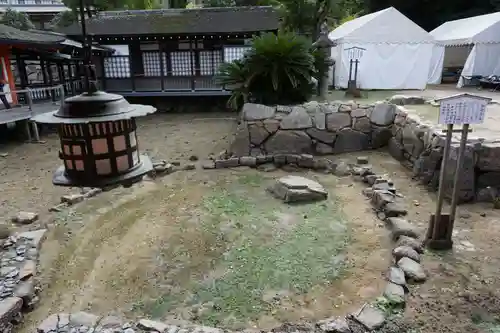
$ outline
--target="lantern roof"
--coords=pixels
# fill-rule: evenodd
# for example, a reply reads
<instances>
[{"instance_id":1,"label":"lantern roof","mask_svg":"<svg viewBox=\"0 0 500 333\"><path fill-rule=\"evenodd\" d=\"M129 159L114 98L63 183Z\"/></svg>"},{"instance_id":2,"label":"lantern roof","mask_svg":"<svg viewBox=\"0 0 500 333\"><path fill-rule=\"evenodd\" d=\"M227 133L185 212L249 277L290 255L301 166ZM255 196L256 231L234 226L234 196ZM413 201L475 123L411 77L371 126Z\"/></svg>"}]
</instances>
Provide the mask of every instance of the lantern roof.
<instances>
[{"instance_id":1,"label":"lantern roof","mask_svg":"<svg viewBox=\"0 0 500 333\"><path fill-rule=\"evenodd\" d=\"M153 106L137 104L130 104L123 96L115 94L111 94L100 91L84 93L80 95L72 97L66 99L61 107L57 110L38 115L32 118L35 122L51 124L72 124L124 120L143 116L154 113L157 109Z\"/></svg>"}]
</instances>

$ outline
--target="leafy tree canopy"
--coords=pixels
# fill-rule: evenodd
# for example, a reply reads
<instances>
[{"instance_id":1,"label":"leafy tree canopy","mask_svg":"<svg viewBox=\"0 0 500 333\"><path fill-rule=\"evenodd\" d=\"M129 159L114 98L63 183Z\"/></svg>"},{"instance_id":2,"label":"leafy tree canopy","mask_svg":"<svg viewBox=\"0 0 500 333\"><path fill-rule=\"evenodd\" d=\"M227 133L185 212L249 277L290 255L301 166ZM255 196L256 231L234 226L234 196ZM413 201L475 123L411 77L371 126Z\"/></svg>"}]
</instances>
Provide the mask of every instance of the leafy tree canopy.
<instances>
[{"instance_id":1,"label":"leafy tree canopy","mask_svg":"<svg viewBox=\"0 0 500 333\"><path fill-rule=\"evenodd\" d=\"M8 8L3 15L0 23L6 25L22 30L26 30L35 29L34 25L31 21L26 13L16 11L10 8Z\"/></svg>"}]
</instances>

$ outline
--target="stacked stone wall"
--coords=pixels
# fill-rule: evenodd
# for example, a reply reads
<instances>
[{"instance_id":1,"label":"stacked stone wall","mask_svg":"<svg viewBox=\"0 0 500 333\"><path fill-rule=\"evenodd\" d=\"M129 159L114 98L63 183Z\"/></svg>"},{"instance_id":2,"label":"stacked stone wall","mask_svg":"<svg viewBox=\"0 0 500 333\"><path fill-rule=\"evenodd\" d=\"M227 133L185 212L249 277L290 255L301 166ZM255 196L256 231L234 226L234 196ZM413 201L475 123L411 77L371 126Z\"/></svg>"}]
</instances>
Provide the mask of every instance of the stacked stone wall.
<instances>
[{"instance_id":1,"label":"stacked stone wall","mask_svg":"<svg viewBox=\"0 0 500 333\"><path fill-rule=\"evenodd\" d=\"M428 103L422 97L394 96L391 99L368 105L359 104L355 102L311 102L295 106L268 106L249 103L245 105L241 112L239 125L228 152L232 163L214 163L218 165L233 167L238 165L237 160L252 157L263 160L285 154L331 155L387 147L390 154L412 170L414 177L432 190L437 190L445 140L445 134L440 126L422 120L414 113L406 109L405 105ZM459 202L476 201L492 201L500 191L500 140L489 138L473 138L468 141L465 158L460 177ZM449 167L445 171L445 194L450 198L458 155L459 139L455 134L451 147Z\"/></svg>"}]
</instances>

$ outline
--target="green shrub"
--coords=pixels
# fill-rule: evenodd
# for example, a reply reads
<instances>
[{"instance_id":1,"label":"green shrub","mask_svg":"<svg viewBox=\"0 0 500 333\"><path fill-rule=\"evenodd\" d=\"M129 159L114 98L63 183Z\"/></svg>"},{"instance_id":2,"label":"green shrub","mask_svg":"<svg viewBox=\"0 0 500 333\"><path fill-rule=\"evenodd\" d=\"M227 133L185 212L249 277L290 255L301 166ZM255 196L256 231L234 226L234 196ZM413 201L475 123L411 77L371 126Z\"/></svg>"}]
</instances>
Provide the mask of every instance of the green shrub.
<instances>
[{"instance_id":1,"label":"green shrub","mask_svg":"<svg viewBox=\"0 0 500 333\"><path fill-rule=\"evenodd\" d=\"M245 101L251 101L268 105L281 104L285 105L305 102L312 96L313 88L312 77L315 73L315 60L313 55L310 41L304 37L289 33L280 33L276 35L272 33L266 33L253 39L249 50L242 60L221 65L219 73L218 81L232 91L232 95L228 102L229 106L235 109L239 109Z\"/></svg>"}]
</instances>

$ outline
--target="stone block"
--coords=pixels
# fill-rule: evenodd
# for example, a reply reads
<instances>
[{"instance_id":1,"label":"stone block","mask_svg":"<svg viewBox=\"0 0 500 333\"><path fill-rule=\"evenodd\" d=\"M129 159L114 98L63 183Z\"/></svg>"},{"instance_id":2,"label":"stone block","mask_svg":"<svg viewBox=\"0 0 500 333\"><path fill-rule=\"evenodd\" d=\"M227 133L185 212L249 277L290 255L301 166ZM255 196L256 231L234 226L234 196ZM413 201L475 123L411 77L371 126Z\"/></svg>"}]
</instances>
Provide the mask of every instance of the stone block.
<instances>
[{"instance_id":1,"label":"stone block","mask_svg":"<svg viewBox=\"0 0 500 333\"><path fill-rule=\"evenodd\" d=\"M248 127L250 141L253 145L258 146L268 138L270 134L267 130L262 122L256 122L258 123L249 124Z\"/></svg>"},{"instance_id":2,"label":"stone block","mask_svg":"<svg viewBox=\"0 0 500 333\"><path fill-rule=\"evenodd\" d=\"M269 187L268 190L273 196L287 203L302 202L308 202L327 199L328 194L325 189L318 183L312 180L298 176L286 176L279 179L276 184Z\"/></svg>"},{"instance_id":3,"label":"stone block","mask_svg":"<svg viewBox=\"0 0 500 333\"><path fill-rule=\"evenodd\" d=\"M313 153L313 147L311 139L304 131L292 130L279 130L274 134L265 142L264 147L268 154L285 153L294 153L298 154L305 153Z\"/></svg>"},{"instance_id":4,"label":"stone block","mask_svg":"<svg viewBox=\"0 0 500 333\"><path fill-rule=\"evenodd\" d=\"M398 267L402 269L405 274L406 280L414 282L424 282L427 278L426 274L421 264L407 257L402 257L397 263Z\"/></svg>"},{"instance_id":5,"label":"stone block","mask_svg":"<svg viewBox=\"0 0 500 333\"><path fill-rule=\"evenodd\" d=\"M328 131L336 132L341 130L342 129L347 127L351 127L352 123L351 117L349 113L343 112L339 112L335 113L329 114L326 117L326 127Z\"/></svg>"},{"instance_id":6,"label":"stone block","mask_svg":"<svg viewBox=\"0 0 500 333\"><path fill-rule=\"evenodd\" d=\"M399 161L403 161L405 159L403 153L404 149L402 145L393 137L389 139L388 146L388 150L390 155L395 159Z\"/></svg>"},{"instance_id":7,"label":"stone block","mask_svg":"<svg viewBox=\"0 0 500 333\"><path fill-rule=\"evenodd\" d=\"M358 322L364 326L367 330L372 331L380 328L384 325L385 321L385 315L383 311L370 305L366 305L357 313L352 316Z\"/></svg>"},{"instance_id":8,"label":"stone block","mask_svg":"<svg viewBox=\"0 0 500 333\"><path fill-rule=\"evenodd\" d=\"M288 130L305 129L310 128L313 126L311 117L302 106L294 106L291 113L283 117L280 124L280 128L283 130Z\"/></svg>"},{"instance_id":9,"label":"stone block","mask_svg":"<svg viewBox=\"0 0 500 333\"><path fill-rule=\"evenodd\" d=\"M243 123L238 126L232 142L231 143L229 149L229 155L238 156L248 156L250 152L250 136L249 131L246 124Z\"/></svg>"},{"instance_id":10,"label":"stone block","mask_svg":"<svg viewBox=\"0 0 500 333\"><path fill-rule=\"evenodd\" d=\"M61 203L66 203L69 205L73 205L83 201L85 198L86 197L82 194L69 194L61 197Z\"/></svg>"},{"instance_id":11,"label":"stone block","mask_svg":"<svg viewBox=\"0 0 500 333\"><path fill-rule=\"evenodd\" d=\"M371 146L375 149L387 146L392 136L392 127L382 127L374 125L373 125L371 129Z\"/></svg>"},{"instance_id":12,"label":"stone block","mask_svg":"<svg viewBox=\"0 0 500 333\"><path fill-rule=\"evenodd\" d=\"M496 142L494 143L484 143L481 147L478 153L478 157L477 166L481 171L500 171L500 142Z\"/></svg>"},{"instance_id":13,"label":"stone block","mask_svg":"<svg viewBox=\"0 0 500 333\"><path fill-rule=\"evenodd\" d=\"M418 230L410 223L405 219L396 217L391 217L387 219L388 224L391 229L392 237L395 240L402 236L406 236L416 238L418 238Z\"/></svg>"},{"instance_id":14,"label":"stone block","mask_svg":"<svg viewBox=\"0 0 500 333\"><path fill-rule=\"evenodd\" d=\"M245 103L242 109L242 114L243 120L249 121L256 120L261 120L271 118L273 117L276 111L276 107L271 107L259 104L249 103Z\"/></svg>"},{"instance_id":15,"label":"stone block","mask_svg":"<svg viewBox=\"0 0 500 333\"><path fill-rule=\"evenodd\" d=\"M337 134L335 133L329 132L325 130L320 130L316 128L310 128L312 129L307 129L306 132L311 138L323 143L329 144L333 144L337 136Z\"/></svg>"},{"instance_id":16,"label":"stone block","mask_svg":"<svg viewBox=\"0 0 500 333\"><path fill-rule=\"evenodd\" d=\"M229 168L237 167L240 165L239 160L239 158L235 157L230 158L221 160L215 160L215 167L216 169Z\"/></svg>"},{"instance_id":17,"label":"stone block","mask_svg":"<svg viewBox=\"0 0 500 333\"><path fill-rule=\"evenodd\" d=\"M342 153L360 151L367 150L370 146L370 139L368 135L351 129L352 128L346 128L339 131L334 146L334 153Z\"/></svg>"},{"instance_id":18,"label":"stone block","mask_svg":"<svg viewBox=\"0 0 500 333\"><path fill-rule=\"evenodd\" d=\"M30 224L38 220L39 215L36 213L30 212L26 212L22 211L12 218L12 222L22 224Z\"/></svg>"},{"instance_id":19,"label":"stone block","mask_svg":"<svg viewBox=\"0 0 500 333\"><path fill-rule=\"evenodd\" d=\"M354 118L352 128L357 131L359 131L365 133L370 133L372 129L372 126L369 119L366 117L361 117L359 118Z\"/></svg>"},{"instance_id":20,"label":"stone block","mask_svg":"<svg viewBox=\"0 0 500 333\"><path fill-rule=\"evenodd\" d=\"M387 126L393 124L395 118L396 110L395 105L381 102L377 102L371 114L370 119L371 123L381 126Z\"/></svg>"}]
</instances>

